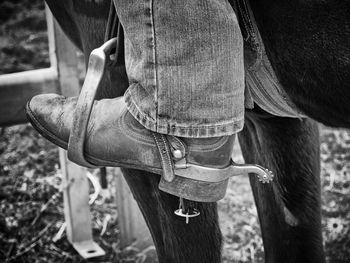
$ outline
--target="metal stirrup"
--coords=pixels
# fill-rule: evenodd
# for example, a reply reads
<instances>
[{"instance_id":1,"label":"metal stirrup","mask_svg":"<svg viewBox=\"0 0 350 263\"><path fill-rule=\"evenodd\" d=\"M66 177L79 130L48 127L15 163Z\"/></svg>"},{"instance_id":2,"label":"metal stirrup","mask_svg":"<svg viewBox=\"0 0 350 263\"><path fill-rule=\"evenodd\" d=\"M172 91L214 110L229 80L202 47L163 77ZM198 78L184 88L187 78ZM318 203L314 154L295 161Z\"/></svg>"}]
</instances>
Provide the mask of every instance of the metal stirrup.
<instances>
[{"instance_id":1,"label":"metal stirrup","mask_svg":"<svg viewBox=\"0 0 350 263\"><path fill-rule=\"evenodd\" d=\"M100 47L92 51L89 58L89 63L87 72L81 92L79 96L74 114L73 123L74 124L70 133L68 145L68 158L72 161L80 165L87 167L95 168L97 167L86 161L84 155L84 144L88 125L94 101L98 88L103 76L107 63L109 63L109 56L112 49L116 46L117 38L112 38Z\"/></svg>"},{"instance_id":2,"label":"metal stirrup","mask_svg":"<svg viewBox=\"0 0 350 263\"><path fill-rule=\"evenodd\" d=\"M79 96L74 114L73 123L73 127L71 130L68 145L68 158L72 161L85 167L98 168L85 160L84 153L84 144L88 125L95 97L106 68L106 64L111 65L110 55L113 48L115 48L115 57L113 63L115 64L118 58L118 54L122 45L120 45L121 31L121 26L117 16L113 1L111 0L104 40L105 43L100 47L92 51L89 58L88 68L82 89Z\"/></svg>"}]
</instances>

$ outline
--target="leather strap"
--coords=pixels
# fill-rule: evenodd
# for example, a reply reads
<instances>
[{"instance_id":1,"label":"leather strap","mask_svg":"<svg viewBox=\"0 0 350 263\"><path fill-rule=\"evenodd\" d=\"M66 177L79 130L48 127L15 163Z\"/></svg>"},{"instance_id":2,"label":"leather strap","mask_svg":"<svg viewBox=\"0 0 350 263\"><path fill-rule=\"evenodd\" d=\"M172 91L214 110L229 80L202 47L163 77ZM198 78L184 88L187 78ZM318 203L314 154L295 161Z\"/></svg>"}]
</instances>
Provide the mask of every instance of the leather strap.
<instances>
[{"instance_id":1,"label":"leather strap","mask_svg":"<svg viewBox=\"0 0 350 263\"><path fill-rule=\"evenodd\" d=\"M167 182L171 182L173 181L175 177L173 164L171 150L165 135L153 132L152 133L153 137L158 148L159 153L162 164L163 172L163 177Z\"/></svg>"},{"instance_id":2,"label":"leather strap","mask_svg":"<svg viewBox=\"0 0 350 263\"><path fill-rule=\"evenodd\" d=\"M113 3L113 0L111 0L110 3L110 9L109 11L107 23L104 38L104 42L106 42L110 39L116 36L117 36L119 28L118 18L116 12L115 7Z\"/></svg>"}]
</instances>

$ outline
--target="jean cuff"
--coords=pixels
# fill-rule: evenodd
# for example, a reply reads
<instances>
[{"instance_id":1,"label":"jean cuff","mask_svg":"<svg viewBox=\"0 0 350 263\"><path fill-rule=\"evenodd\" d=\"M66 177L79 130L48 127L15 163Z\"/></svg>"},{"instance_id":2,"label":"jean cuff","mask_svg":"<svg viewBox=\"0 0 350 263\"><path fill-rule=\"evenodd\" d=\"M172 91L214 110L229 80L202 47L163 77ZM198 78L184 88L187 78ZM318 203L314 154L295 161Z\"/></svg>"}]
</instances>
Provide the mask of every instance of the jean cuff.
<instances>
[{"instance_id":1,"label":"jean cuff","mask_svg":"<svg viewBox=\"0 0 350 263\"><path fill-rule=\"evenodd\" d=\"M141 111L137 106L128 92L124 93L124 98L127 105L127 109L136 120L147 129L155 132L179 137L198 138L205 138L227 136L240 132L243 128L244 124L244 116L235 120L224 122L217 123L213 124L197 125L193 124L187 124L171 123L166 119L157 117L157 119L155 120L143 113Z\"/></svg>"}]
</instances>

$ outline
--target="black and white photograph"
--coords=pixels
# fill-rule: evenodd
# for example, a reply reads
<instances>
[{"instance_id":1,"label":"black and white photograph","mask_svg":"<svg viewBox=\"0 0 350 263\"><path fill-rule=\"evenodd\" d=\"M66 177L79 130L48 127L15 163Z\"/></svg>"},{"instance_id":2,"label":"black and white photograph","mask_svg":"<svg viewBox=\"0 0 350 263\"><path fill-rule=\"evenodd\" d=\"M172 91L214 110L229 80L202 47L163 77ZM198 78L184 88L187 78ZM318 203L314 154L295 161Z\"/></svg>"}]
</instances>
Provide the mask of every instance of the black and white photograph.
<instances>
[{"instance_id":1,"label":"black and white photograph","mask_svg":"<svg viewBox=\"0 0 350 263\"><path fill-rule=\"evenodd\" d=\"M0 0L0 263L9 263L339 263L350 263L350 0L37 0Z\"/></svg>"}]
</instances>

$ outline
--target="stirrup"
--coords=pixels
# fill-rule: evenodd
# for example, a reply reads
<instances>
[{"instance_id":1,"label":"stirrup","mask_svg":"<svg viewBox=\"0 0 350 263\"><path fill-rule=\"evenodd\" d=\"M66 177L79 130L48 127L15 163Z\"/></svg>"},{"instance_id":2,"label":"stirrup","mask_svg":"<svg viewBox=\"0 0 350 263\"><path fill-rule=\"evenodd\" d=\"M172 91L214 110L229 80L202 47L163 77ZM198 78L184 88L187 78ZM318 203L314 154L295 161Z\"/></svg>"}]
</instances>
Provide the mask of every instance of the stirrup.
<instances>
[{"instance_id":1,"label":"stirrup","mask_svg":"<svg viewBox=\"0 0 350 263\"><path fill-rule=\"evenodd\" d=\"M100 47L92 51L89 58L88 68L82 89L79 96L74 114L74 125L71 131L68 144L68 158L72 161L83 166L93 168L99 168L86 161L84 154L84 143L86 135L86 132L96 94L100 83L103 77L106 67L110 62L111 51L117 46L117 38L112 38Z\"/></svg>"}]
</instances>

